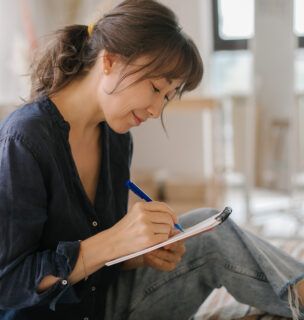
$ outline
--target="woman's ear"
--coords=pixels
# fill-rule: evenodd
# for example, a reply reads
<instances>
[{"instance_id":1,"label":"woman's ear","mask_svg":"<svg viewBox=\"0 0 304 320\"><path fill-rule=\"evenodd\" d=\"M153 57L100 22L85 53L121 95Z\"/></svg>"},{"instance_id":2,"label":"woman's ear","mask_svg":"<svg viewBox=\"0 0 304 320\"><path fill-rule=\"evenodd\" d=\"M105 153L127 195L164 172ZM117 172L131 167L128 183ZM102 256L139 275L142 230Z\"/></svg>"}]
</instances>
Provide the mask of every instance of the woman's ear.
<instances>
[{"instance_id":1,"label":"woman's ear","mask_svg":"<svg viewBox=\"0 0 304 320\"><path fill-rule=\"evenodd\" d=\"M103 72L104 74L108 74L112 72L113 70L113 69L117 63L118 59L118 55L110 53L107 51L105 49L102 55L102 62Z\"/></svg>"}]
</instances>

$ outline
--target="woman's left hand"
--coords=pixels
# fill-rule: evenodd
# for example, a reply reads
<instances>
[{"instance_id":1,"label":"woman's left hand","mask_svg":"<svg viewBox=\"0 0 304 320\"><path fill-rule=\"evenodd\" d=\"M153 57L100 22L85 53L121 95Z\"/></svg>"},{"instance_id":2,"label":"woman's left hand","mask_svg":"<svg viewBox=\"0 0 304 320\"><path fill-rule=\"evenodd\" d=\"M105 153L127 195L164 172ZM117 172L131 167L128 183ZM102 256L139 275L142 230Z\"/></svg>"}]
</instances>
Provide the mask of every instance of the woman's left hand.
<instances>
[{"instance_id":1,"label":"woman's left hand","mask_svg":"<svg viewBox=\"0 0 304 320\"><path fill-rule=\"evenodd\" d=\"M174 243L173 243L143 255L143 261L144 265L163 271L171 271L175 269L177 265L181 260L186 250L185 247L184 241L179 241ZM173 235L179 233L179 231L174 231Z\"/></svg>"}]
</instances>

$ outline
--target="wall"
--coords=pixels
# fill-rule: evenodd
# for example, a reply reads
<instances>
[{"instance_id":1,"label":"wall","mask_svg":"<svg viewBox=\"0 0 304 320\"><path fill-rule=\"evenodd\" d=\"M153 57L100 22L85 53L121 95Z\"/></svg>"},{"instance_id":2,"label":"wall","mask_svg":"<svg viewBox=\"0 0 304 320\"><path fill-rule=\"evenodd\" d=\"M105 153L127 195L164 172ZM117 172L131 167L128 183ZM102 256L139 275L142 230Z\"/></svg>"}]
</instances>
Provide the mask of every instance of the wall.
<instances>
[{"instance_id":1,"label":"wall","mask_svg":"<svg viewBox=\"0 0 304 320\"><path fill-rule=\"evenodd\" d=\"M176 114L168 113L166 124L170 138L168 140L162 130L159 121L153 121L133 131L135 144L134 167L146 170L153 170L157 168L164 168L182 175L202 176L202 125L200 112L197 111L193 113L184 112ZM20 6L21 1L17 0L0 1L0 24L1 30L11 30L8 32L0 32L0 106L9 105L16 105L21 103L20 97L26 98L29 90L29 79L20 75L26 73L30 59L30 53L29 40L25 33ZM94 0L51 0L24 0L28 5L36 37L40 37L66 24L75 22L86 24L95 20L100 11L104 11L107 7L120 2L116 0L106 1ZM210 0L160 0L174 10L178 16L183 30L193 38L202 54L205 66L205 74L203 84L199 89L192 93L188 97L202 96L205 81L210 78L208 65L211 49L211 27Z\"/></svg>"},{"instance_id":2,"label":"wall","mask_svg":"<svg viewBox=\"0 0 304 320\"><path fill-rule=\"evenodd\" d=\"M293 131L295 127L293 123L295 114L294 81L295 37L293 30L293 1L279 0L256 0L255 21L255 36L253 45L255 72L255 98L259 113L259 128L258 169L259 183L264 186L285 190L290 188L290 177L292 176L294 156L295 155Z\"/></svg>"},{"instance_id":3,"label":"wall","mask_svg":"<svg viewBox=\"0 0 304 320\"><path fill-rule=\"evenodd\" d=\"M133 168L141 170L153 171L161 169L171 175L194 177L198 179L202 178L204 174L204 166L203 143L202 110L188 111L179 111L166 111L166 126L170 137L168 140L161 127L160 121L151 121L144 124L139 128L132 130L135 145L133 163ZM205 67L205 72L204 79L201 86L193 92L184 97L187 98L202 97L204 90L206 84L210 78L209 70L212 43L211 22L211 4L210 0L192 0L188 1L180 0L161 0L161 2L168 6L176 13L179 18L180 24L185 32L190 35L197 45L203 58Z\"/></svg>"},{"instance_id":4,"label":"wall","mask_svg":"<svg viewBox=\"0 0 304 320\"><path fill-rule=\"evenodd\" d=\"M145 123L138 128L132 129L134 144L134 148L133 167L137 170L154 172L161 171L170 176L174 175L195 177L203 175L202 142L201 113L200 109L189 112L183 110L173 111L166 111L165 124L169 137L167 137L163 129L159 120L152 120Z\"/></svg>"}]
</instances>

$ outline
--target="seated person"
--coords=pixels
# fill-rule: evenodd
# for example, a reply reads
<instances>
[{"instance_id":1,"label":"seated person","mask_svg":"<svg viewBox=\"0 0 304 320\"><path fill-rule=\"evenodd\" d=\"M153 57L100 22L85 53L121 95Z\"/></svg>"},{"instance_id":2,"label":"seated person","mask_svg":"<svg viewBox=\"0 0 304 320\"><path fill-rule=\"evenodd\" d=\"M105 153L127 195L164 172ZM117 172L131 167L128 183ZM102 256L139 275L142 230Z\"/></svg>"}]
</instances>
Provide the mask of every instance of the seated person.
<instances>
[{"instance_id":1,"label":"seated person","mask_svg":"<svg viewBox=\"0 0 304 320\"><path fill-rule=\"evenodd\" d=\"M27 104L10 115L1 123L0 132L0 319L36 320L59 319L188 319L215 288L223 286L239 301L277 315L298 317L303 295L302 282L304 265L255 236L242 230L230 219L213 231L182 242L175 243L112 267L105 267L105 262L164 241L177 232L174 227L178 217L164 202L139 202L127 210L128 191L123 185L129 177L129 169L132 153L132 142L129 129L161 116L164 108L174 97L197 88L203 73L202 61L195 43L180 29L173 11L153 0L125 0L89 27L82 25L68 26L56 32L53 40L33 62L31 97ZM218 212L211 209L199 209L181 217L179 223L185 228Z\"/></svg>"}]
</instances>

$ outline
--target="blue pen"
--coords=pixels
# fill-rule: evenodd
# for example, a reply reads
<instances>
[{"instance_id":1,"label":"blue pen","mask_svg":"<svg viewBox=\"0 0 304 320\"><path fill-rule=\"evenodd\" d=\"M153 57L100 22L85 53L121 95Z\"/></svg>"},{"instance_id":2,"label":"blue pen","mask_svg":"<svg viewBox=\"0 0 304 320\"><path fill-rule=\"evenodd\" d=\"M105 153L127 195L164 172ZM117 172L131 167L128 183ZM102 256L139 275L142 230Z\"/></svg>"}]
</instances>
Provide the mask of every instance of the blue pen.
<instances>
[{"instance_id":1,"label":"blue pen","mask_svg":"<svg viewBox=\"0 0 304 320\"><path fill-rule=\"evenodd\" d=\"M138 196L147 202L149 202L154 201L146 194L135 184L132 181L128 180L125 184L128 189L129 189ZM184 232L184 231L180 224L174 224L174 227L179 230L179 231Z\"/></svg>"}]
</instances>

